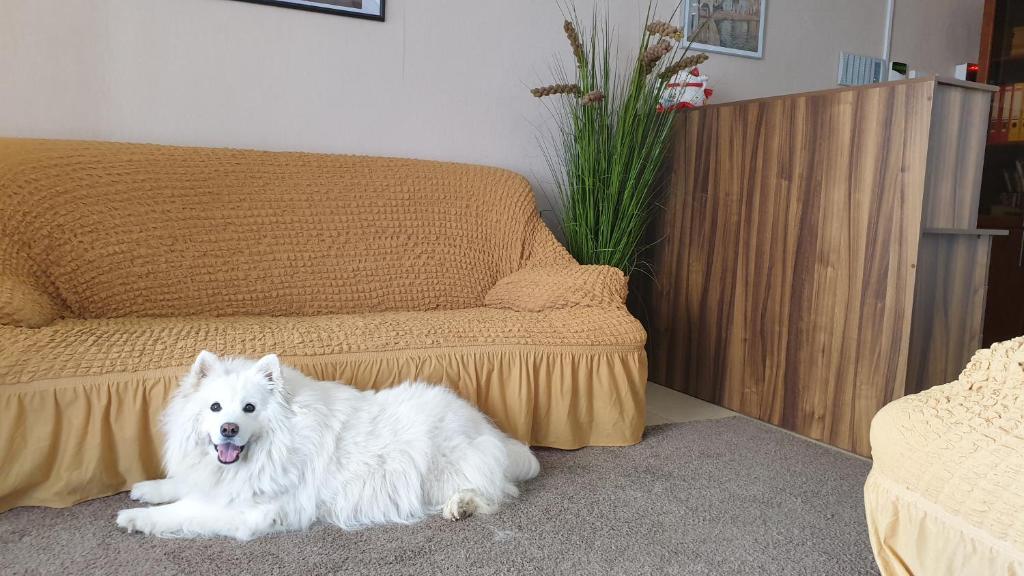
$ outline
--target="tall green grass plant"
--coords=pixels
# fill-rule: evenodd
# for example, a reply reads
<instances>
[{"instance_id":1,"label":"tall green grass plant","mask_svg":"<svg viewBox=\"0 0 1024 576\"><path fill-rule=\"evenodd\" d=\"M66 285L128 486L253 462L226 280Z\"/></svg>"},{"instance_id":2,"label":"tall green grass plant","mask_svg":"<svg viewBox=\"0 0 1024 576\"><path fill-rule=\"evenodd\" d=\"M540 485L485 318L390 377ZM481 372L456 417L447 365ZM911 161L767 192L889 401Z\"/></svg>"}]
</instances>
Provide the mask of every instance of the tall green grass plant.
<instances>
[{"instance_id":1,"label":"tall green grass plant","mask_svg":"<svg viewBox=\"0 0 1024 576\"><path fill-rule=\"evenodd\" d=\"M670 141L675 111L657 111L666 85L677 72L693 68L708 58L704 54L690 55L678 27L653 19L653 6L648 8L639 46L624 69L619 67L614 33L606 13L595 14L589 26L583 26L573 9L567 9L564 28L573 56L573 67L555 66L556 84L532 90L535 97L558 97L558 101L547 100L557 126L544 152L556 183L561 212L561 226L569 250L580 263L612 265L630 274L643 267L639 257L656 197L655 184Z\"/></svg>"}]
</instances>

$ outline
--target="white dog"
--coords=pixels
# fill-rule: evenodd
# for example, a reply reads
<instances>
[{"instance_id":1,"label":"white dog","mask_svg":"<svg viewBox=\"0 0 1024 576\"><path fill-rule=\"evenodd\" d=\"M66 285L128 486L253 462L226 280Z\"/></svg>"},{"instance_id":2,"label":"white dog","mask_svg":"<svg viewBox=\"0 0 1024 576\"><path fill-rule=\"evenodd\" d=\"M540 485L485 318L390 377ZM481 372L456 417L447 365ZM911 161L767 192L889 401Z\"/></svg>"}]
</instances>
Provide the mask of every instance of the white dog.
<instances>
[{"instance_id":1,"label":"white dog","mask_svg":"<svg viewBox=\"0 0 1024 576\"><path fill-rule=\"evenodd\" d=\"M303 529L320 519L348 530L386 522L413 523L434 512L454 521L476 512L489 513L518 492L514 483L536 477L540 464L525 444L505 436L481 413L446 388L411 382L378 392L362 391L337 383L315 381L280 363L274 354L258 360L222 359L204 350L180 384L161 420L166 441L163 455L167 479L139 482L131 490L132 499L161 506L121 510L116 523L124 529L165 537L225 536L245 540L272 532Z\"/></svg>"}]
</instances>

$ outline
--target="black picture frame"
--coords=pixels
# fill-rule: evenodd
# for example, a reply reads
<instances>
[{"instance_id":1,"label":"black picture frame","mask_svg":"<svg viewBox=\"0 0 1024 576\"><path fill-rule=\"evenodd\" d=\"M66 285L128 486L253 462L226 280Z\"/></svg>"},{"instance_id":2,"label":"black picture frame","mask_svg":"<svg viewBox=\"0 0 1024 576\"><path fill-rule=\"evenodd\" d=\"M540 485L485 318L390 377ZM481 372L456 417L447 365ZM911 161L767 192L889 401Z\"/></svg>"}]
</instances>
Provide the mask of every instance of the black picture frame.
<instances>
[{"instance_id":1,"label":"black picture frame","mask_svg":"<svg viewBox=\"0 0 1024 576\"><path fill-rule=\"evenodd\" d=\"M335 8L324 6L318 6L299 3L292 0L233 0L242 2L302 10L306 11L351 17L382 22L385 21L385 12L386 0L379 0L380 4L380 15L355 11L340 6Z\"/></svg>"}]
</instances>

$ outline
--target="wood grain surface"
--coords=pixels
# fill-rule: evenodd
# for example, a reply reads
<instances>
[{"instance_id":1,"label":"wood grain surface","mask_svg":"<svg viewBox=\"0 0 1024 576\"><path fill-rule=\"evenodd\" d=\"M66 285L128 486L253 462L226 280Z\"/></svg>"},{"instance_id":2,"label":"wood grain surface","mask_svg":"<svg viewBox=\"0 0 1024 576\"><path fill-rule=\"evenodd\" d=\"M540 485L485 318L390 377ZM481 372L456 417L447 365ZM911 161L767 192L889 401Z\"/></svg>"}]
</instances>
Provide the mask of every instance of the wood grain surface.
<instances>
[{"instance_id":1,"label":"wood grain surface","mask_svg":"<svg viewBox=\"0 0 1024 576\"><path fill-rule=\"evenodd\" d=\"M911 337L906 393L913 393L956 379L981 342L985 307L987 277L992 235L924 233L919 247L918 270Z\"/></svg>"},{"instance_id":2,"label":"wood grain surface","mask_svg":"<svg viewBox=\"0 0 1024 576\"><path fill-rule=\"evenodd\" d=\"M930 132L928 165L926 175L925 207L924 226L931 227L975 228L977 223L984 155L992 94L986 91L970 90L941 84L936 86L933 105L933 122Z\"/></svg>"},{"instance_id":3,"label":"wood grain surface","mask_svg":"<svg viewBox=\"0 0 1024 576\"><path fill-rule=\"evenodd\" d=\"M869 453L868 431L871 418L882 405L905 391L907 364L935 82L908 82L720 105L681 114L672 158L664 216L654 232L660 239L653 258L657 280L652 286L649 343L652 380L748 415L861 454Z\"/></svg>"}]
</instances>

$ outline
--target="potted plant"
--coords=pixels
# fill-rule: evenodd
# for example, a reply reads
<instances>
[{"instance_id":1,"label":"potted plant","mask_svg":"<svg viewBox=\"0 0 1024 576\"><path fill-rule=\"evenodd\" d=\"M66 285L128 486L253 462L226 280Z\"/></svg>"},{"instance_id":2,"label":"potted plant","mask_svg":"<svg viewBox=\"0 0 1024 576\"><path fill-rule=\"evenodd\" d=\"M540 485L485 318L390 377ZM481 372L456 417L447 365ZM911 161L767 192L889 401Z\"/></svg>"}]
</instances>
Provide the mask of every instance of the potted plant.
<instances>
[{"instance_id":1,"label":"potted plant","mask_svg":"<svg viewBox=\"0 0 1024 576\"><path fill-rule=\"evenodd\" d=\"M653 10L649 6L637 52L624 70L616 66L613 32L606 14L602 20L595 14L590 31L583 29L575 12L570 12L563 25L573 56L573 67L555 67L556 83L531 90L537 98L560 96L549 108L558 125L544 151L556 183L561 212L561 227L569 251L581 264L602 264L618 267L628 276L643 266L639 260L646 230L655 201L656 181L669 143L676 108L658 106L668 86L677 73L686 73L707 59L705 54L688 55L689 45L682 42L682 31L674 25L653 19Z\"/></svg>"}]
</instances>

